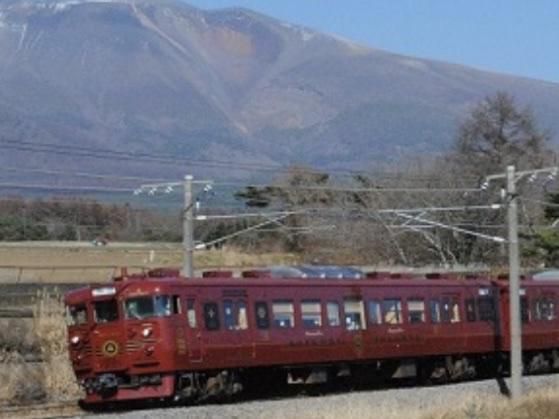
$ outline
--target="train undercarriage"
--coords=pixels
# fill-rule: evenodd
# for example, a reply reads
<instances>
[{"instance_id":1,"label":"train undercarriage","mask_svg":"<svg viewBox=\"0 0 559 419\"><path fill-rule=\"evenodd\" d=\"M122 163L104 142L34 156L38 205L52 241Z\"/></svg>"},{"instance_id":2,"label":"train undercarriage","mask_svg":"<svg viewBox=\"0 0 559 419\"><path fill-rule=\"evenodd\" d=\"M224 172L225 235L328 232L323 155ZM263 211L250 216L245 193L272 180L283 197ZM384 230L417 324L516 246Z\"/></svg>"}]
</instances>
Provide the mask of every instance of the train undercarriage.
<instances>
[{"instance_id":1,"label":"train undercarriage","mask_svg":"<svg viewBox=\"0 0 559 419\"><path fill-rule=\"evenodd\" d=\"M100 402L106 403L111 398L116 404L123 402L124 391L129 396L138 393L129 399L171 402L175 404L196 404L213 401L233 401L240 397L249 398L295 394L302 392L315 391L322 393L367 388L383 388L400 385L433 385L478 379L501 378L509 374L508 352L491 354L445 356L399 360L384 360L362 363L340 363L319 365L291 366L188 372L167 375L155 374L147 376L126 377L104 374L83 383L88 395L95 394L96 400L85 400L81 407L92 408ZM524 352L524 374L541 374L559 371L559 349L552 350ZM165 391L159 395L156 389Z\"/></svg>"}]
</instances>

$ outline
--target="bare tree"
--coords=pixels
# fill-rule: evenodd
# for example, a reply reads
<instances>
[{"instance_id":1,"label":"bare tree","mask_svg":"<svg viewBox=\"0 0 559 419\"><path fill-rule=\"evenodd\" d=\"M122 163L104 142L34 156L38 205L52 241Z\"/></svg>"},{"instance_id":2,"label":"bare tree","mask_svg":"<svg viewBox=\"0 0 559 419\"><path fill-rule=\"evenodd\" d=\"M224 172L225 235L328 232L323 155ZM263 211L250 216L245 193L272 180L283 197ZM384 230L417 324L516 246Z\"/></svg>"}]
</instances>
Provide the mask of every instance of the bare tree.
<instances>
[{"instance_id":1,"label":"bare tree","mask_svg":"<svg viewBox=\"0 0 559 419\"><path fill-rule=\"evenodd\" d=\"M494 96L488 97L475 106L459 128L455 143L455 152L453 156L459 167L465 173L483 176L496 171L502 171L507 165L514 164L518 169L540 167L545 161L548 154L547 143L549 139L549 134L540 129L530 108L520 109L511 95L503 92L498 92Z\"/></svg>"},{"instance_id":2,"label":"bare tree","mask_svg":"<svg viewBox=\"0 0 559 419\"><path fill-rule=\"evenodd\" d=\"M550 163L553 153L548 149L549 134L538 126L535 116L529 106L521 109L512 96L503 92L499 92L494 95L486 98L475 106L458 129L453 151L448 160L455 180L465 176L476 178L480 181L488 175L505 171L507 165L515 165L518 170L538 168ZM468 262L475 260L496 261L501 256L494 245L482 239L469 237L455 240L456 252L461 260ZM486 212L473 213L467 220L472 229L482 232L491 226L490 234L503 235L505 231L503 224L504 212ZM464 197L464 205L486 204L489 197L496 198L496 193L485 195L476 194ZM521 214L528 225L542 213L538 207L523 208ZM522 194L540 194L536 188L525 189L521 183L518 190ZM495 185L498 189L503 185Z\"/></svg>"}]
</instances>

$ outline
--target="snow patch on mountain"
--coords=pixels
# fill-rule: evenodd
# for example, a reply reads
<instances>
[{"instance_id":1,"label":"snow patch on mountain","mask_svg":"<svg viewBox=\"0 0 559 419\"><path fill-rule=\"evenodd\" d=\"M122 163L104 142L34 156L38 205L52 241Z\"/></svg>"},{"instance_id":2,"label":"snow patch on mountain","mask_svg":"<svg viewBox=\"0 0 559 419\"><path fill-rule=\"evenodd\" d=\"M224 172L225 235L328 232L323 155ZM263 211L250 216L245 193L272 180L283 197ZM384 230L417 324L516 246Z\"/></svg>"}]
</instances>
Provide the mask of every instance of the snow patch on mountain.
<instances>
[{"instance_id":1,"label":"snow patch on mountain","mask_svg":"<svg viewBox=\"0 0 559 419\"><path fill-rule=\"evenodd\" d=\"M0 9L11 10L15 8L22 10L51 10L55 12L63 11L73 6L91 3L126 3L128 0L57 0L55 1L24 1L17 3L9 3L6 5L0 5Z\"/></svg>"}]
</instances>

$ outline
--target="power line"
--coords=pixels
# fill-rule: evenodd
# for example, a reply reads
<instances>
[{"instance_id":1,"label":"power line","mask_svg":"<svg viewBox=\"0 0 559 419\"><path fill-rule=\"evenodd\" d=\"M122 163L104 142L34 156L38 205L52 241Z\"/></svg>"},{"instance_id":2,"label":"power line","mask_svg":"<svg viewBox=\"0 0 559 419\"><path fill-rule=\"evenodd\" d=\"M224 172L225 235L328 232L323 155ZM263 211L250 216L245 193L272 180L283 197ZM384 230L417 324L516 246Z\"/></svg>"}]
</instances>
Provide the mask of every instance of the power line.
<instances>
[{"instance_id":1,"label":"power line","mask_svg":"<svg viewBox=\"0 0 559 419\"><path fill-rule=\"evenodd\" d=\"M0 166L0 171L20 173L30 173L62 176L71 177L81 177L112 180L135 181L158 181L163 182L167 179L130 176L119 176L110 174L106 174L82 172L73 172L53 170L43 169L28 169L17 167L12 167Z\"/></svg>"},{"instance_id":2,"label":"power line","mask_svg":"<svg viewBox=\"0 0 559 419\"><path fill-rule=\"evenodd\" d=\"M73 191L80 192L78 191L87 192L96 192L119 193L132 193L133 190L130 188L116 188L93 186L72 186L37 184L6 183L0 183L0 189L23 189L36 190L59 191L65 191L69 192Z\"/></svg>"},{"instance_id":3,"label":"power line","mask_svg":"<svg viewBox=\"0 0 559 419\"><path fill-rule=\"evenodd\" d=\"M88 158L122 160L137 162L148 162L177 165L183 168L186 163L196 166L216 168L230 168L245 171L258 171L276 173L283 173L291 171L312 173L316 174L322 172L344 174L348 176L362 175L387 178L402 179L402 174L391 171L387 172L360 170L345 168L326 168L320 169L289 166L278 164L250 163L243 163L212 159L181 157L174 155L139 152L131 152L105 148L99 148L70 145L66 145L61 149L61 144L51 143L39 143L35 142L4 139L0 139L4 149L12 149L26 152L43 153L59 155L86 157ZM409 180L416 181L439 179L438 176L432 176L410 175Z\"/></svg>"},{"instance_id":4,"label":"power line","mask_svg":"<svg viewBox=\"0 0 559 419\"><path fill-rule=\"evenodd\" d=\"M367 188L363 188L328 186L283 185L265 184L248 184L240 182L220 182L215 184L217 186L237 186L247 188L266 188L286 190L309 190L356 193L371 192L446 192L464 193L465 192L481 192L480 188L393 188L381 186ZM120 176L108 174L81 172L74 172L53 170L41 169L29 169L13 167L0 167L0 171L4 171L18 173L31 173L71 177L81 177L97 179L132 181L166 182L169 185L173 182L166 179L141 177L137 176ZM171 186L178 186L176 183Z\"/></svg>"},{"instance_id":5,"label":"power line","mask_svg":"<svg viewBox=\"0 0 559 419\"><path fill-rule=\"evenodd\" d=\"M78 156L92 158L103 159L124 160L138 162L158 162L156 163L179 165L183 168L185 163L193 165L202 165L206 167L233 168L240 170L271 171L280 171L285 168L280 165L275 166L271 165L255 164L246 163L242 164L225 161L205 159L180 158L170 155L160 155L141 152L130 152L111 149L93 148L80 146L64 145L64 149L61 149L59 144L47 143L37 143L26 141L19 141L0 139L0 142L4 144L3 148L42 153L61 155Z\"/></svg>"}]
</instances>

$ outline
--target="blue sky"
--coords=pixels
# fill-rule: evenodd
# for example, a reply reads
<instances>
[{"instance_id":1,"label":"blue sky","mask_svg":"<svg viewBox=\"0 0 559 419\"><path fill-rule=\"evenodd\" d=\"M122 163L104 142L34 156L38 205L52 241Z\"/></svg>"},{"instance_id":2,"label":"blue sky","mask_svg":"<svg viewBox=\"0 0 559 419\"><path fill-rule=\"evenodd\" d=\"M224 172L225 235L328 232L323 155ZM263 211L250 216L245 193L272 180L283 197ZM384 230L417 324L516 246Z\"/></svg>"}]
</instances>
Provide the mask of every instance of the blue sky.
<instances>
[{"instance_id":1,"label":"blue sky","mask_svg":"<svg viewBox=\"0 0 559 419\"><path fill-rule=\"evenodd\" d=\"M559 0L186 0L192 5L208 9L235 6L250 8L277 18L348 38L370 46L408 55L435 59L463 64L488 70L559 82Z\"/></svg>"}]
</instances>

